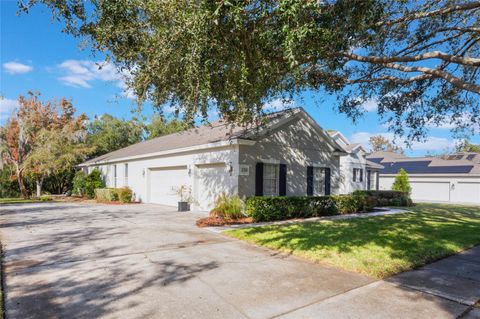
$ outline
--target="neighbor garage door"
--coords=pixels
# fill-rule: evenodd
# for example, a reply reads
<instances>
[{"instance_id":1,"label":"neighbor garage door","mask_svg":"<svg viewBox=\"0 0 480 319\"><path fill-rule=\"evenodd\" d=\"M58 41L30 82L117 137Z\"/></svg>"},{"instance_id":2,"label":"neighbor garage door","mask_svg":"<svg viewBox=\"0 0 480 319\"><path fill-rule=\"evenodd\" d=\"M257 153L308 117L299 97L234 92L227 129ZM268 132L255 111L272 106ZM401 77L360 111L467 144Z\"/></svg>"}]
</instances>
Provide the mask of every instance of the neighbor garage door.
<instances>
[{"instance_id":1,"label":"neighbor garage door","mask_svg":"<svg viewBox=\"0 0 480 319\"><path fill-rule=\"evenodd\" d=\"M179 200L179 198L174 189L179 187L182 185L189 185L189 180L187 168L186 166L178 166L174 167L150 168L149 187L149 202L154 203L176 206Z\"/></svg>"},{"instance_id":2,"label":"neighbor garage door","mask_svg":"<svg viewBox=\"0 0 480 319\"><path fill-rule=\"evenodd\" d=\"M411 179L410 184L412 188L411 196L413 200L430 201L435 201L448 202L450 199L450 182L426 182L412 181Z\"/></svg>"},{"instance_id":3,"label":"neighbor garage door","mask_svg":"<svg viewBox=\"0 0 480 319\"><path fill-rule=\"evenodd\" d=\"M228 172L227 172L225 163L213 163L209 164L196 165L195 181L196 199L201 210L208 210L213 208L214 202L217 196L223 192L229 192L229 187L230 177Z\"/></svg>"}]
</instances>

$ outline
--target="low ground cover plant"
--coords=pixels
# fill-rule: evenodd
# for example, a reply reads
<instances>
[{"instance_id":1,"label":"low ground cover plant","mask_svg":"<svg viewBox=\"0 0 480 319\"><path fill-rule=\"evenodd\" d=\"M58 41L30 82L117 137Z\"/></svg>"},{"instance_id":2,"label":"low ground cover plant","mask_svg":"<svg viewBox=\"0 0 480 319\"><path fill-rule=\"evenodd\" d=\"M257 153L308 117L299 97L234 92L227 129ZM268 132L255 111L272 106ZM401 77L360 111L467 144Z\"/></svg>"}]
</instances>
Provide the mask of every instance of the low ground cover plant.
<instances>
[{"instance_id":1,"label":"low ground cover plant","mask_svg":"<svg viewBox=\"0 0 480 319\"><path fill-rule=\"evenodd\" d=\"M247 216L245 210L245 202L237 195L229 195L226 193L221 193L216 199L214 208L209 212L209 217L200 219L197 222L197 226L201 227L216 226L235 224L251 223L253 220L252 218Z\"/></svg>"}]
</instances>

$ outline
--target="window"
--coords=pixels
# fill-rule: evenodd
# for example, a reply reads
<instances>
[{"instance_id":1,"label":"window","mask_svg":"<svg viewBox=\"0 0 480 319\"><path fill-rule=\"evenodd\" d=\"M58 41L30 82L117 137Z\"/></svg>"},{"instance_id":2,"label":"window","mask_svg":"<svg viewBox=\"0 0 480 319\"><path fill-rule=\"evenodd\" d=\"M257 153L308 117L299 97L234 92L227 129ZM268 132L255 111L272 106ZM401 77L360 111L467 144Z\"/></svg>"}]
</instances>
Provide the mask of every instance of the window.
<instances>
[{"instance_id":1,"label":"window","mask_svg":"<svg viewBox=\"0 0 480 319\"><path fill-rule=\"evenodd\" d=\"M353 168L353 181L356 182L363 182L363 169L355 168Z\"/></svg>"},{"instance_id":2,"label":"window","mask_svg":"<svg viewBox=\"0 0 480 319\"><path fill-rule=\"evenodd\" d=\"M128 186L128 163L125 163L124 166L124 186Z\"/></svg>"},{"instance_id":3,"label":"window","mask_svg":"<svg viewBox=\"0 0 480 319\"><path fill-rule=\"evenodd\" d=\"M376 184L377 180L377 174L379 173L371 171L373 172L371 172L370 191L371 190L376 190L377 188Z\"/></svg>"},{"instance_id":4,"label":"window","mask_svg":"<svg viewBox=\"0 0 480 319\"><path fill-rule=\"evenodd\" d=\"M314 167L313 170L313 195L316 196L325 195L325 170L324 168Z\"/></svg>"},{"instance_id":5,"label":"window","mask_svg":"<svg viewBox=\"0 0 480 319\"><path fill-rule=\"evenodd\" d=\"M263 195L268 196L274 196L278 195L279 185L279 165L271 164L264 164L263 173Z\"/></svg>"}]
</instances>

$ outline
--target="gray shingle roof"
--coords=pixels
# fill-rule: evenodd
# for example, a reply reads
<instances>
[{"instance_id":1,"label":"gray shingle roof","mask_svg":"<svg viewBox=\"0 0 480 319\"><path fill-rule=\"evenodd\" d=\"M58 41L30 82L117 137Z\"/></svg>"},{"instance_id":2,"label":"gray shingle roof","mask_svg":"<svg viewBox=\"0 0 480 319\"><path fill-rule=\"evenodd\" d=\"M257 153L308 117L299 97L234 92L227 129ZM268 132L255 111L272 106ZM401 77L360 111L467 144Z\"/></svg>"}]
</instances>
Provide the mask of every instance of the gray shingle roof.
<instances>
[{"instance_id":1,"label":"gray shingle roof","mask_svg":"<svg viewBox=\"0 0 480 319\"><path fill-rule=\"evenodd\" d=\"M144 141L100 156L89 160L80 165L94 164L98 162L111 161L128 157L146 155L152 153L190 147L229 140L237 138L243 138L247 135L258 130L258 129L267 119L270 123L274 123L282 119L293 115L297 113L299 109L290 109L273 113L267 115L256 124L245 127L234 126L221 120L214 121L208 125L197 127L181 132L175 133Z\"/></svg>"}]
</instances>

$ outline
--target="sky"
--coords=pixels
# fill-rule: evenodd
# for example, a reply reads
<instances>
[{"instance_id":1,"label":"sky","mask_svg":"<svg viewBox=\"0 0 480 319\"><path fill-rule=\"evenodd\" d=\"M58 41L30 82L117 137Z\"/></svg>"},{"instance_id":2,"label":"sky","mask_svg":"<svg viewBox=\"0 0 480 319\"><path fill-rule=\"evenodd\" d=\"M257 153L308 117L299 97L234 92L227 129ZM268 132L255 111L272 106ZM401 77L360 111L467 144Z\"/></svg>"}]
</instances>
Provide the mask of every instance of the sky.
<instances>
[{"instance_id":1,"label":"sky","mask_svg":"<svg viewBox=\"0 0 480 319\"><path fill-rule=\"evenodd\" d=\"M24 95L29 91L40 91L42 100L57 100L63 97L70 99L78 112L87 114L90 118L106 113L126 119L130 118L136 108L132 94L127 90L121 76L111 64L105 64L103 53L94 53L87 48L82 48L81 40L61 32L62 25L51 19L51 13L44 6L35 6L29 13L17 15L17 0L0 0L0 125L4 124L15 108L19 95ZM287 104L280 100L274 100L267 105L269 109L276 110L289 106L301 106L313 117L322 128L341 131L352 143L362 143L367 149L369 136L380 134L401 143L401 139L393 137L376 113L376 103L374 99L364 104L365 114L357 123L353 123L349 118L335 110L335 96L327 96L322 93L307 92ZM449 126L438 128L431 128L426 142L414 142L411 149L406 149L406 154L412 156L421 156L428 153L439 153L453 150L457 140L452 136ZM150 118L154 110L148 104L143 107L142 114ZM480 136L475 136L470 140L475 143L480 143Z\"/></svg>"}]
</instances>

